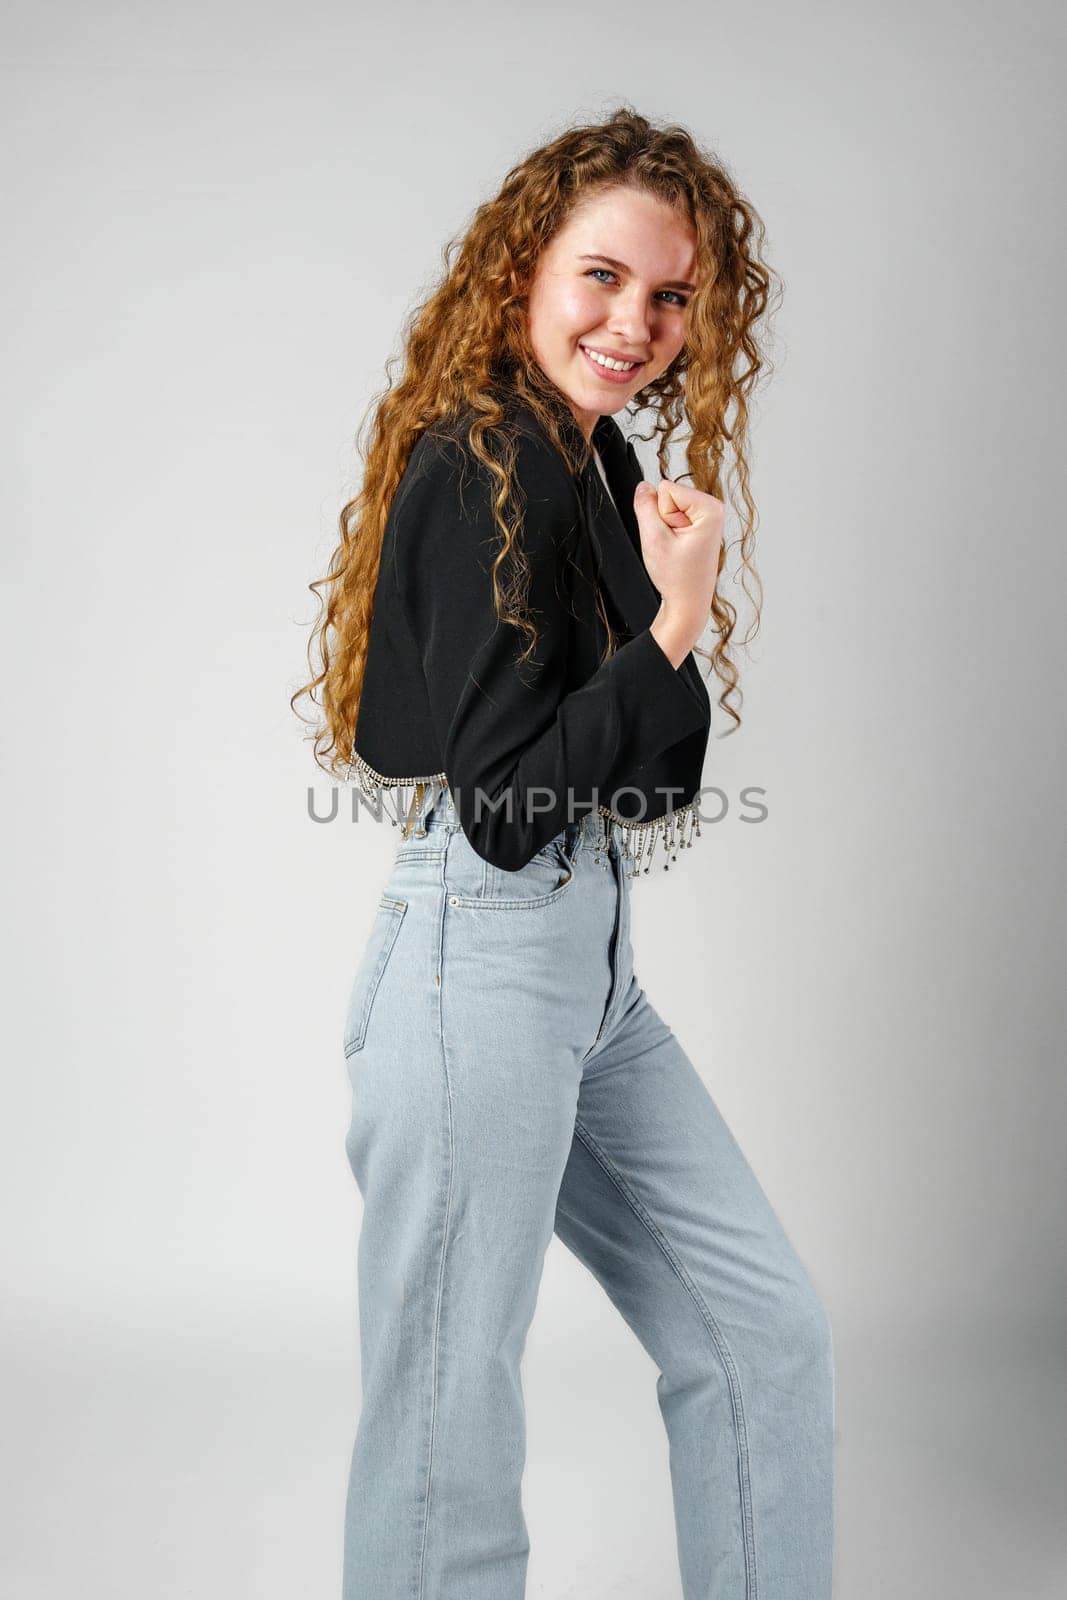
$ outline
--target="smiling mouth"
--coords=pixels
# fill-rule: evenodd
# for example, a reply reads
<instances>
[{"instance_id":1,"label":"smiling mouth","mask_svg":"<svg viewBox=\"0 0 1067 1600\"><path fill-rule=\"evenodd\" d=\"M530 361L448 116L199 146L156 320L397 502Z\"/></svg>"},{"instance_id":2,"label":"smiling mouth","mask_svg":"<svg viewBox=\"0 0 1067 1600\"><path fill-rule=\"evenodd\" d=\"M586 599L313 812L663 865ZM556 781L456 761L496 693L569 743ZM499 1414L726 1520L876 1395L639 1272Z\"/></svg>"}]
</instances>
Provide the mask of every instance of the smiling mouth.
<instances>
[{"instance_id":1,"label":"smiling mouth","mask_svg":"<svg viewBox=\"0 0 1067 1600\"><path fill-rule=\"evenodd\" d=\"M616 380L630 376L644 366L644 360L626 360L612 357L591 347L580 345L579 347L595 367L600 371Z\"/></svg>"}]
</instances>

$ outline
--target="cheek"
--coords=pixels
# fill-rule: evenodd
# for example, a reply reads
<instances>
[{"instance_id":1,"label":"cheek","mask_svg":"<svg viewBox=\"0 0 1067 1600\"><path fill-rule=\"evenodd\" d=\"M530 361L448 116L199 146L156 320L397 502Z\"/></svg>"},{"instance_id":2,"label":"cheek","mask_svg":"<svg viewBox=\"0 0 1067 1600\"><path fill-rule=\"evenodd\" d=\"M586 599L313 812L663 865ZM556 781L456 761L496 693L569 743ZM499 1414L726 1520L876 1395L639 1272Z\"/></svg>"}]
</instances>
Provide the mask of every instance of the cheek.
<instances>
[{"instance_id":1,"label":"cheek","mask_svg":"<svg viewBox=\"0 0 1067 1600\"><path fill-rule=\"evenodd\" d=\"M685 346L685 330L683 324L679 323L669 327L658 336L657 340L659 356L663 368L667 368Z\"/></svg>"},{"instance_id":2,"label":"cheek","mask_svg":"<svg viewBox=\"0 0 1067 1600\"><path fill-rule=\"evenodd\" d=\"M569 286L565 295L566 310L565 315L568 327L575 337L582 336L599 326L602 319L603 301L596 289L580 282Z\"/></svg>"},{"instance_id":3,"label":"cheek","mask_svg":"<svg viewBox=\"0 0 1067 1600\"><path fill-rule=\"evenodd\" d=\"M599 324L601 308L596 295L583 285L572 283L552 283L531 303L531 333L538 342L559 346L572 343Z\"/></svg>"}]
</instances>

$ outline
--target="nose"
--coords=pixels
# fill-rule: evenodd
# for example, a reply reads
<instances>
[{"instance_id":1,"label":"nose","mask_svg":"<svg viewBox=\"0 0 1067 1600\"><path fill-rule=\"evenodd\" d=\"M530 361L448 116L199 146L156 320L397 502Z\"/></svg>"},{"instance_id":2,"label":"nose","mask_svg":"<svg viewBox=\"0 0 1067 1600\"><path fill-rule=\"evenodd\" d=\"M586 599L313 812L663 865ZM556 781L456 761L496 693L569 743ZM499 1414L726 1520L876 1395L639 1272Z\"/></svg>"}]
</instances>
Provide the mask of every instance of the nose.
<instances>
[{"instance_id":1,"label":"nose","mask_svg":"<svg viewBox=\"0 0 1067 1600\"><path fill-rule=\"evenodd\" d=\"M647 346L650 336L649 317L643 295L635 293L620 296L615 300L609 325L611 333L635 352Z\"/></svg>"}]
</instances>

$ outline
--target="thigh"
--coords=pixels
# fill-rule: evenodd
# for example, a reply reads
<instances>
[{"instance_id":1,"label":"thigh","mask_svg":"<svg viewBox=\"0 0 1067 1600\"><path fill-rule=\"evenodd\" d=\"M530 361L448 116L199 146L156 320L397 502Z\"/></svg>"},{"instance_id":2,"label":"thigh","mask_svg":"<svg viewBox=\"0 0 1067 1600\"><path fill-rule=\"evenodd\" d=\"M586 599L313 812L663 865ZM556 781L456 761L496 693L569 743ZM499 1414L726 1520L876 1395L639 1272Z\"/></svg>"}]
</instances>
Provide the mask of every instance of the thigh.
<instances>
[{"instance_id":1,"label":"thigh","mask_svg":"<svg viewBox=\"0 0 1067 1600\"><path fill-rule=\"evenodd\" d=\"M610 979L608 953L613 917L611 876L584 864L578 872L559 849L547 849L519 872L504 874L478 857L462 834L437 831L400 849L384 887L349 1002L344 1042L353 1100L346 1150L364 1201L360 1241L361 1301L370 1318L420 1314L425 1326L436 1325L440 1295L466 1319L472 1347L499 1336L502 1319L510 1341L530 1312L542 1254L552 1234L557 1193L571 1147L582 1057L596 1032Z\"/></svg>"},{"instance_id":2,"label":"thigh","mask_svg":"<svg viewBox=\"0 0 1067 1600\"><path fill-rule=\"evenodd\" d=\"M572 1148L557 1203L556 1233L594 1273L650 1352L682 1379L687 1361L699 1376L710 1343L732 1380L747 1366L760 1371L780 1359L783 1331L800 1333L806 1323L818 1342L824 1314L807 1274L769 1200L692 1061L633 978L610 1038L586 1067L579 1094Z\"/></svg>"},{"instance_id":3,"label":"thigh","mask_svg":"<svg viewBox=\"0 0 1067 1600\"><path fill-rule=\"evenodd\" d=\"M557 839L516 872L507 872L479 858L461 831L450 834L444 863L441 944L441 1036L458 1085L476 1091L481 1115L519 1116L518 1141L529 1131L531 1108L550 1099L565 1107L569 1147L583 1059L598 1031L612 983L612 938L616 917L617 890L613 875L593 865L588 850L571 857Z\"/></svg>"}]
</instances>

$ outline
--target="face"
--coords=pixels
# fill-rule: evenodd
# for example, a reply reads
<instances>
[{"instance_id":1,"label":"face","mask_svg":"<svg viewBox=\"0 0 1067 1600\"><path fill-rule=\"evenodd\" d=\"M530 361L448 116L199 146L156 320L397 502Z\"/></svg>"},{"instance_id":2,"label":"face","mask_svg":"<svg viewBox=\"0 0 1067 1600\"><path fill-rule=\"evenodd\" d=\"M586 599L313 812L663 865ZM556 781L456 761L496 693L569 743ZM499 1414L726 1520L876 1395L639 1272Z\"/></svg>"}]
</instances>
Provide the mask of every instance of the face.
<instances>
[{"instance_id":1,"label":"face","mask_svg":"<svg viewBox=\"0 0 1067 1600\"><path fill-rule=\"evenodd\" d=\"M695 287L696 234L688 220L648 193L616 185L579 204L542 254L528 293L528 332L538 364L568 400L587 441L600 415L619 411L644 387L664 372L685 345L686 306ZM604 366L597 355L623 365Z\"/></svg>"}]
</instances>

